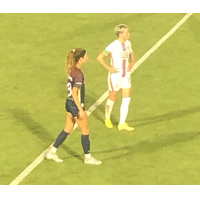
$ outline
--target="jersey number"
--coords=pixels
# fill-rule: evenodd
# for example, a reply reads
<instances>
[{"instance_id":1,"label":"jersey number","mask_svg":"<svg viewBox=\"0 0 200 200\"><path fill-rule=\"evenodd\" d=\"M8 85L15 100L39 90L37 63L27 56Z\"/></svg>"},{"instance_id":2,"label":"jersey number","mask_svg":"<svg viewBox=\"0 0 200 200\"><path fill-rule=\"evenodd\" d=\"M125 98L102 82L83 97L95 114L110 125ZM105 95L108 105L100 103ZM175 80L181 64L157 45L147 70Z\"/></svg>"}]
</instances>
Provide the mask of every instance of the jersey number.
<instances>
[{"instance_id":1,"label":"jersey number","mask_svg":"<svg viewBox=\"0 0 200 200\"><path fill-rule=\"evenodd\" d=\"M69 98L72 94L72 88L71 83L67 83L67 90L69 91L68 96Z\"/></svg>"}]
</instances>

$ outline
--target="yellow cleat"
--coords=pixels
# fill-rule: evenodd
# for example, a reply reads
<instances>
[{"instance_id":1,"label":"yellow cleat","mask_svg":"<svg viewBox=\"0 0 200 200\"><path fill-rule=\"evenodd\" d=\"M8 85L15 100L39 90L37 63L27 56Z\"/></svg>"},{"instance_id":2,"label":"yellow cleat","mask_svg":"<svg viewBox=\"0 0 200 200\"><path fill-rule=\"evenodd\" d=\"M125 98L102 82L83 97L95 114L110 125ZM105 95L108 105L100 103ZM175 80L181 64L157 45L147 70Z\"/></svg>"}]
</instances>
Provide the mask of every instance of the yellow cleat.
<instances>
[{"instance_id":1,"label":"yellow cleat","mask_svg":"<svg viewBox=\"0 0 200 200\"><path fill-rule=\"evenodd\" d=\"M113 125L110 119L105 119L105 124L107 128L113 128Z\"/></svg>"},{"instance_id":2,"label":"yellow cleat","mask_svg":"<svg viewBox=\"0 0 200 200\"><path fill-rule=\"evenodd\" d=\"M134 128L129 126L127 125L129 124L125 123L122 125L118 125L118 129L121 130L133 131L134 129Z\"/></svg>"}]
</instances>

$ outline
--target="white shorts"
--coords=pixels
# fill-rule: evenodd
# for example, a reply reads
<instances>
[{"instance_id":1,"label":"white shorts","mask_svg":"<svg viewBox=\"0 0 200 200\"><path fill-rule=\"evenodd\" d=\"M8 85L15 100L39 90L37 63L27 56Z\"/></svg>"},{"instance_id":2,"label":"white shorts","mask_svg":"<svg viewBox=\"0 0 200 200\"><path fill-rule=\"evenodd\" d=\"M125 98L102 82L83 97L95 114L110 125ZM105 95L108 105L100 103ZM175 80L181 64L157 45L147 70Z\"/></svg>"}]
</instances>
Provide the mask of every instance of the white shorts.
<instances>
[{"instance_id":1,"label":"white shorts","mask_svg":"<svg viewBox=\"0 0 200 200\"><path fill-rule=\"evenodd\" d=\"M131 78L130 73L127 73L123 78L121 73L109 73L108 76L108 87L109 91L118 91L123 88L131 88Z\"/></svg>"}]
</instances>

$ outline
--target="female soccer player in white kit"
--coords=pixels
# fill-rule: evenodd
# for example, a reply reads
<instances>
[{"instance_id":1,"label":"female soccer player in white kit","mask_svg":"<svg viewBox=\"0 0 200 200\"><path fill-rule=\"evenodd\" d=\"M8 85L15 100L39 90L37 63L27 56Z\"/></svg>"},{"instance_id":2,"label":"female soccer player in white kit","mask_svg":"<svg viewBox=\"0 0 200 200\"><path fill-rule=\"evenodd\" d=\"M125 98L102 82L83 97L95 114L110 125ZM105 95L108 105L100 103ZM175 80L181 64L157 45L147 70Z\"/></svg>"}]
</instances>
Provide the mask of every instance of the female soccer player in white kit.
<instances>
[{"instance_id":1,"label":"female soccer player in white kit","mask_svg":"<svg viewBox=\"0 0 200 200\"><path fill-rule=\"evenodd\" d=\"M120 120L118 126L118 130L124 130L131 131L135 129L126 123L125 122L128 114L131 92L131 81L130 72L134 64L134 54L132 48L131 42L128 40L130 36L129 30L128 26L124 24L121 24L116 26L114 30L118 38L106 47L104 51L100 53L97 59L109 72L108 75L108 79L109 97L106 103L105 112L105 124L107 128L112 128L113 126L110 117L117 95L117 93L121 88L122 92L122 102L120 110ZM111 59L110 65L107 64L104 59L109 54ZM129 64L129 58L131 61Z\"/></svg>"}]
</instances>

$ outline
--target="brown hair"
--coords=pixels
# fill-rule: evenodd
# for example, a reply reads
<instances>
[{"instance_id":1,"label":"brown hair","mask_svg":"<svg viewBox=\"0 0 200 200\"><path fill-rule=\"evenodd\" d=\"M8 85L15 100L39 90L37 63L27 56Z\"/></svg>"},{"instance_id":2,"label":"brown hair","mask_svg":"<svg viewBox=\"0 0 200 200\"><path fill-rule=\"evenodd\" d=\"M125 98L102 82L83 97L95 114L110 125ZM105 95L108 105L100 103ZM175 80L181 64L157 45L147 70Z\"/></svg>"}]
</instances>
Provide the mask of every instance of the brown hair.
<instances>
[{"instance_id":1,"label":"brown hair","mask_svg":"<svg viewBox=\"0 0 200 200\"><path fill-rule=\"evenodd\" d=\"M74 49L70 50L70 51L67 56L66 63L65 61L66 65L66 71L68 75L69 73L69 76L71 72L74 68L76 64L82 56L83 58L84 56L86 51L84 49L80 48L78 48Z\"/></svg>"}]
</instances>

